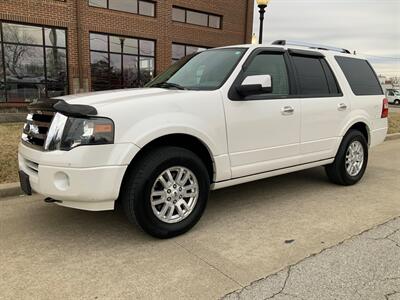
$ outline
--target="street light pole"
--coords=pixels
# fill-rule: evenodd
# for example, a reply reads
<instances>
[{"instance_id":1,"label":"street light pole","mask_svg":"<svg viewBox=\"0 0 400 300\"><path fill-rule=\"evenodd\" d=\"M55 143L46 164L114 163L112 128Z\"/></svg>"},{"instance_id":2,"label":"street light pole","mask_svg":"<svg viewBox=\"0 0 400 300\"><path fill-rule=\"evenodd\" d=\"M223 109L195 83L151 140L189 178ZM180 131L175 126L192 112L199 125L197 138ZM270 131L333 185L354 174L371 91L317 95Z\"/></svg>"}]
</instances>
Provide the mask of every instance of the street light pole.
<instances>
[{"instance_id":1,"label":"street light pole","mask_svg":"<svg viewBox=\"0 0 400 300\"><path fill-rule=\"evenodd\" d=\"M257 0L258 8L259 6L260 20L259 37L259 44L262 44L263 40L263 29L264 17L267 5L270 0Z\"/></svg>"}]
</instances>

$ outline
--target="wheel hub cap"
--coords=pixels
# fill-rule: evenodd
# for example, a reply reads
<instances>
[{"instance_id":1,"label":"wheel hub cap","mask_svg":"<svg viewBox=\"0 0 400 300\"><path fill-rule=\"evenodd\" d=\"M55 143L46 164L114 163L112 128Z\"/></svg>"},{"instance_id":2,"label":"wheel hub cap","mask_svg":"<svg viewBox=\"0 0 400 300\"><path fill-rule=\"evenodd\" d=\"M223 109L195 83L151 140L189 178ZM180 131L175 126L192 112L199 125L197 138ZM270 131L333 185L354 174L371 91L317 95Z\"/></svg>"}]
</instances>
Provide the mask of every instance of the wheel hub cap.
<instances>
[{"instance_id":1,"label":"wheel hub cap","mask_svg":"<svg viewBox=\"0 0 400 300\"><path fill-rule=\"evenodd\" d=\"M364 162L364 150L362 145L359 141L355 141L350 144L346 153L346 161L345 165L347 173L351 176L357 176L360 172L362 169Z\"/></svg>"},{"instance_id":2,"label":"wheel hub cap","mask_svg":"<svg viewBox=\"0 0 400 300\"><path fill-rule=\"evenodd\" d=\"M180 166L176 166L163 171L158 177L152 187L150 200L153 212L158 219L166 223L176 223L182 221L190 215L196 205L199 193L198 182L196 176L189 169Z\"/></svg>"}]
</instances>

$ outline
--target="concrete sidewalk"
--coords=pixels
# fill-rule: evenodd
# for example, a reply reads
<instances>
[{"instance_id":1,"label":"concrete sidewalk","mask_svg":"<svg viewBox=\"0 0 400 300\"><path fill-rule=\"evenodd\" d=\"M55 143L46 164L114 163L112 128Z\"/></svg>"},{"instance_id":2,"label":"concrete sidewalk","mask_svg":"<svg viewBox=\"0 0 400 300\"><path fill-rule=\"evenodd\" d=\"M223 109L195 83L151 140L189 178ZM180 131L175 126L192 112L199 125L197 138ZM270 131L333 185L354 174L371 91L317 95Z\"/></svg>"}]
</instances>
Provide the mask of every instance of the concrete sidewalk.
<instances>
[{"instance_id":1,"label":"concrete sidewalk","mask_svg":"<svg viewBox=\"0 0 400 300\"><path fill-rule=\"evenodd\" d=\"M317 168L212 192L207 210L198 225L185 235L169 240L155 240L128 222L121 212L91 212L74 210L44 203L42 196L8 198L0 201L0 299L216 299L247 286L259 279L278 272L276 278L285 280L286 273L279 271L303 261L291 271L288 288L296 292L300 291L297 271L313 273L312 282L325 280L326 284L331 279L345 287L354 281L341 270L346 266L357 268L357 272L369 279L375 274L392 276L396 275L391 267L399 268L395 263L400 260L394 249L383 253L389 262L379 272L369 267L369 262L383 254L373 252L372 246L383 241L366 240L361 248L351 248L340 259L341 264L327 263L324 270L312 270L311 259L303 259L317 253L330 253L330 248L375 226L400 216L399 184L400 180L400 139L384 143L371 151L368 169L362 181L355 186L347 187L333 185L327 179L322 168ZM305 286L318 298L321 289ZM392 286L387 286L378 293L392 293ZM277 281L276 286L282 288L282 281ZM371 250L368 256L363 247ZM393 242L385 240L386 245Z\"/></svg>"},{"instance_id":2,"label":"concrete sidewalk","mask_svg":"<svg viewBox=\"0 0 400 300\"><path fill-rule=\"evenodd\" d=\"M347 299L351 300L360 299L382 299L391 300L400 299L400 217L388 222L349 239L338 245L327 249L318 254L306 258L301 261L263 279L257 281L248 286L225 297L224 300L249 299L263 299L290 300L303 299L312 300Z\"/></svg>"}]
</instances>

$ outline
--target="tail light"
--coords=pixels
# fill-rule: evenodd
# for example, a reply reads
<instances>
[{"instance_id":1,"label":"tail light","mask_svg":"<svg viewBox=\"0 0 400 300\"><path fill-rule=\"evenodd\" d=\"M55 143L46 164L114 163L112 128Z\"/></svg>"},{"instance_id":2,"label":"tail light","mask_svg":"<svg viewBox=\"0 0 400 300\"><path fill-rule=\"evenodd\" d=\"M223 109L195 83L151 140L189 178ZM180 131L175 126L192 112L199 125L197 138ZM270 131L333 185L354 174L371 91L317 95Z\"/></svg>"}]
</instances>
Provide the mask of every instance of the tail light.
<instances>
[{"instance_id":1,"label":"tail light","mask_svg":"<svg viewBox=\"0 0 400 300\"><path fill-rule=\"evenodd\" d=\"M381 118L387 118L389 113L389 103L387 98L384 98L383 101L381 116Z\"/></svg>"}]
</instances>

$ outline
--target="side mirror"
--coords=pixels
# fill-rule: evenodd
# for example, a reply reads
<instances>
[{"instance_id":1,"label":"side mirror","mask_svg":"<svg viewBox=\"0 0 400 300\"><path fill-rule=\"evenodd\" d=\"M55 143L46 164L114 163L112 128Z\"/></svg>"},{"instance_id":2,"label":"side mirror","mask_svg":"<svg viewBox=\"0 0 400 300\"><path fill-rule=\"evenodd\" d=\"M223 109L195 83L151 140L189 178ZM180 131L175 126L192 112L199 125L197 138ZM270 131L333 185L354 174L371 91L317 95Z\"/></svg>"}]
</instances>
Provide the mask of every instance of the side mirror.
<instances>
[{"instance_id":1,"label":"side mirror","mask_svg":"<svg viewBox=\"0 0 400 300\"><path fill-rule=\"evenodd\" d=\"M241 84L241 85L237 87L237 92L242 96L247 96L268 93L272 93L272 77L269 75L253 75L245 78Z\"/></svg>"}]
</instances>

